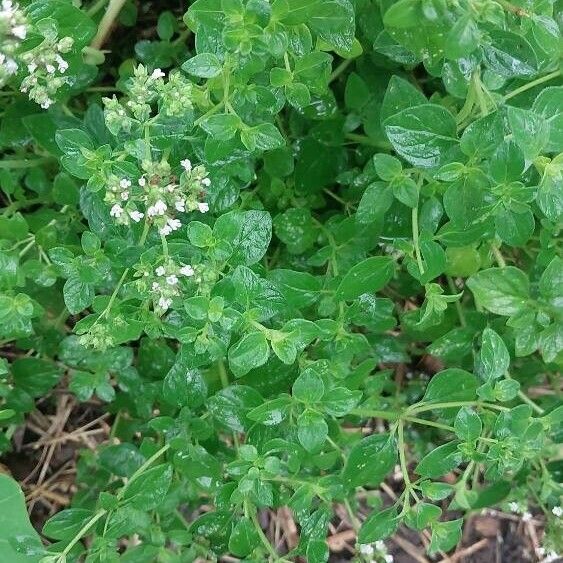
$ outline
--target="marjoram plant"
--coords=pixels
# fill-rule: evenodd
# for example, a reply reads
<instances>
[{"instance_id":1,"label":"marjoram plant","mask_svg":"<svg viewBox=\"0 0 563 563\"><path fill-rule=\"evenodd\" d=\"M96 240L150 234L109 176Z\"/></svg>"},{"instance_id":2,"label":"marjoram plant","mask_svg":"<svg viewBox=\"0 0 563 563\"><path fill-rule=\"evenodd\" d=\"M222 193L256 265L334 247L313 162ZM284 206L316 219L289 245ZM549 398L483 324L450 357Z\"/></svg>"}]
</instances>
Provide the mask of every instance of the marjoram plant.
<instances>
[{"instance_id":1,"label":"marjoram plant","mask_svg":"<svg viewBox=\"0 0 563 563\"><path fill-rule=\"evenodd\" d=\"M402 526L427 533L429 555L444 554L458 546L466 518L494 505L529 520L535 513L546 528L536 556L553 562L562 551L561 499L563 418L559 374L563 361L563 264L560 234L563 210L563 84L561 70L562 0L200 0L168 3L126 0L2 0L0 12L0 205L0 452L10 452L14 435L34 409L48 406L55 388L110 414L111 434L95 448L77 452L75 493L69 506L52 514L39 533L29 523L18 484L6 475L0 477L0 558L2 562L172 563L220 560L324 563L329 560L328 527L343 506L354 534L355 562L393 561L385 542ZM281 509L290 513L299 535L291 549L281 549L263 526L264 517Z\"/></svg>"}]
</instances>

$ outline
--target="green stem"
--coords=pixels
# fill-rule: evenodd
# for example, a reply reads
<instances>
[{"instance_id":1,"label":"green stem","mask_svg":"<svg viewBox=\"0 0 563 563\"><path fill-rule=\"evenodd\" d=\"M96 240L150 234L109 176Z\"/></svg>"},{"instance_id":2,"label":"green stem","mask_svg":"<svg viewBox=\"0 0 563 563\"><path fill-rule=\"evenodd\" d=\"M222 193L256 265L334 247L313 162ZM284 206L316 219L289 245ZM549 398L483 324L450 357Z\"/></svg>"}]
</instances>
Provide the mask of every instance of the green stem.
<instances>
[{"instance_id":1,"label":"green stem","mask_svg":"<svg viewBox=\"0 0 563 563\"><path fill-rule=\"evenodd\" d=\"M505 260L503 256L498 247L493 245L491 249L496 260L499 266L499 267L503 268L507 265Z\"/></svg>"},{"instance_id":2,"label":"green stem","mask_svg":"<svg viewBox=\"0 0 563 563\"><path fill-rule=\"evenodd\" d=\"M424 269L419 243L419 237L418 214L418 204L412 210L411 214L412 220L412 230L413 244L414 246L416 259L420 274L423 275L425 270Z\"/></svg>"},{"instance_id":3,"label":"green stem","mask_svg":"<svg viewBox=\"0 0 563 563\"><path fill-rule=\"evenodd\" d=\"M270 556L270 559L276 562L283 561L273 547L264 533L260 524L257 517L257 513L256 509L247 502L245 505L245 510L250 517L263 545Z\"/></svg>"},{"instance_id":4,"label":"green stem","mask_svg":"<svg viewBox=\"0 0 563 563\"><path fill-rule=\"evenodd\" d=\"M390 144L382 141L377 141L365 135L356 134L352 133L346 133L345 138L358 144L361 144L377 148L383 150L388 150L392 148Z\"/></svg>"},{"instance_id":5,"label":"green stem","mask_svg":"<svg viewBox=\"0 0 563 563\"><path fill-rule=\"evenodd\" d=\"M456 310L460 323L461 327L466 327L467 324L463 309L459 300L455 300L455 306ZM457 294L457 288L456 288L452 278L450 276L446 276L447 282L449 287L452 294Z\"/></svg>"},{"instance_id":6,"label":"green stem","mask_svg":"<svg viewBox=\"0 0 563 563\"><path fill-rule=\"evenodd\" d=\"M103 7L108 1L109 0L99 0L93 4L86 12L88 16L92 17L96 15Z\"/></svg>"},{"instance_id":7,"label":"green stem","mask_svg":"<svg viewBox=\"0 0 563 563\"><path fill-rule=\"evenodd\" d=\"M518 396L521 400L527 404L536 412L541 415L544 415L545 413L544 409L543 409L537 405L534 401L527 396L523 391L519 390L518 392Z\"/></svg>"},{"instance_id":8,"label":"green stem","mask_svg":"<svg viewBox=\"0 0 563 563\"><path fill-rule=\"evenodd\" d=\"M505 93L504 99L505 101L514 97L534 87L551 80L561 75L561 68L533 81L527 83L517 88L506 94Z\"/></svg>"},{"instance_id":9,"label":"green stem","mask_svg":"<svg viewBox=\"0 0 563 563\"><path fill-rule=\"evenodd\" d=\"M353 58L350 58L345 60L341 63L338 66L332 73L329 79L329 83L332 82L338 78L350 65L354 60Z\"/></svg>"},{"instance_id":10,"label":"green stem","mask_svg":"<svg viewBox=\"0 0 563 563\"><path fill-rule=\"evenodd\" d=\"M197 126L199 125L209 117L213 115L222 109L224 105L224 101L223 100L217 104L212 108L204 114L197 119L195 120L194 125Z\"/></svg>"},{"instance_id":11,"label":"green stem","mask_svg":"<svg viewBox=\"0 0 563 563\"><path fill-rule=\"evenodd\" d=\"M121 500L129 486L139 477L159 458L167 451L170 449L170 445L167 444L162 447L149 458L136 470L120 492L118 493L117 498Z\"/></svg>"},{"instance_id":12,"label":"green stem","mask_svg":"<svg viewBox=\"0 0 563 563\"><path fill-rule=\"evenodd\" d=\"M451 432L455 432L455 429L451 426L420 418L407 416L402 418L403 420L417 424L422 425L429 426L441 429L447 431Z\"/></svg>"},{"instance_id":13,"label":"green stem","mask_svg":"<svg viewBox=\"0 0 563 563\"><path fill-rule=\"evenodd\" d=\"M109 34L111 29L121 10L126 2L126 0L109 0L109 5L100 22L96 35L92 41L90 47L94 49L100 49L105 42Z\"/></svg>"},{"instance_id":14,"label":"green stem","mask_svg":"<svg viewBox=\"0 0 563 563\"><path fill-rule=\"evenodd\" d=\"M61 562L66 561L66 556L78 542L96 523L101 518L106 514L106 509L101 509L93 515L87 523L79 530L71 541L60 554L57 560Z\"/></svg>"},{"instance_id":15,"label":"green stem","mask_svg":"<svg viewBox=\"0 0 563 563\"><path fill-rule=\"evenodd\" d=\"M229 381L228 376L223 360L219 360L217 366L218 364L218 370L221 383L223 388L225 388L229 387Z\"/></svg>"},{"instance_id":16,"label":"green stem","mask_svg":"<svg viewBox=\"0 0 563 563\"><path fill-rule=\"evenodd\" d=\"M408 412L419 413L437 409L452 408L467 406L473 406L502 411L509 411L509 408L494 404L488 403L484 403L477 401L455 401L451 402L444 402L429 404L425 404L418 406L414 405L406 410L407 416L410 416Z\"/></svg>"}]
</instances>

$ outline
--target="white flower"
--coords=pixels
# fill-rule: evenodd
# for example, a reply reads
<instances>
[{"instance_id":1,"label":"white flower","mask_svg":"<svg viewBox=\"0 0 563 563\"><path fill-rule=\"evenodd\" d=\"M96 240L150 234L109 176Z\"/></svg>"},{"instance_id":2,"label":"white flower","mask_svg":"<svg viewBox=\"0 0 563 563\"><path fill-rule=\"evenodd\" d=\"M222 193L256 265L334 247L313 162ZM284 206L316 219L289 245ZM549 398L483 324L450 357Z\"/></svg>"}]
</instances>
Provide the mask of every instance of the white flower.
<instances>
[{"instance_id":1,"label":"white flower","mask_svg":"<svg viewBox=\"0 0 563 563\"><path fill-rule=\"evenodd\" d=\"M386 549L385 543L381 540L379 540L375 542L375 548L379 551L385 551Z\"/></svg>"},{"instance_id":2,"label":"white flower","mask_svg":"<svg viewBox=\"0 0 563 563\"><path fill-rule=\"evenodd\" d=\"M8 58L5 63L4 66L5 70L9 75L13 74L17 71L18 67L17 63L12 59Z\"/></svg>"},{"instance_id":3,"label":"white flower","mask_svg":"<svg viewBox=\"0 0 563 563\"><path fill-rule=\"evenodd\" d=\"M11 29L12 35L20 39L25 39L27 34L27 30L25 25L18 25L16 26L15 26Z\"/></svg>"},{"instance_id":4,"label":"white flower","mask_svg":"<svg viewBox=\"0 0 563 563\"><path fill-rule=\"evenodd\" d=\"M50 64L46 64L45 67L48 73L50 74L54 74L56 70L55 66L54 66Z\"/></svg>"},{"instance_id":5,"label":"white flower","mask_svg":"<svg viewBox=\"0 0 563 563\"><path fill-rule=\"evenodd\" d=\"M532 519L532 515L530 512L526 511L527 512L524 512L522 516L522 520L523 522L527 522L531 520Z\"/></svg>"},{"instance_id":6,"label":"white flower","mask_svg":"<svg viewBox=\"0 0 563 563\"><path fill-rule=\"evenodd\" d=\"M110 211L110 216L118 218L122 215L124 210L123 209L120 204L114 204Z\"/></svg>"},{"instance_id":7,"label":"white flower","mask_svg":"<svg viewBox=\"0 0 563 563\"><path fill-rule=\"evenodd\" d=\"M162 266L160 266L156 268L155 272L157 276L164 276L166 272L165 268Z\"/></svg>"},{"instance_id":8,"label":"white flower","mask_svg":"<svg viewBox=\"0 0 563 563\"><path fill-rule=\"evenodd\" d=\"M166 212L167 208L166 204L161 200L158 200L154 205L149 207L147 211L148 216L162 215Z\"/></svg>"},{"instance_id":9,"label":"white flower","mask_svg":"<svg viewBox=\"0 0 563 563\"><path fill-rule=\"evenodd\" d=\"M546 551L544 547L538 547L536 550L536 554L539 556L544 556Z\"/></svg>"},{"instance_id":10,"label":"white flower","mask_svg":"<svg viewBox=\"0 0 563 563\"><path fill-rule=\"evenodd\" d=\"M374 552L374 548L369 544L360 544L359 546L359 550L362 555L369 556L373 555Z\"/></svg>"},{"instance_id":11,"label":"white flower","mask_svg":"<svg viewBox=\"0 0 563 563\"><path fill-rule=\"evenodd\" d=\"M167 224L166 225L159 229L159 233L164 236L168 236L172 231L171 227Z\"/></svg>"},{"instance_id":12,"label":"white flower","mask_svg":"<svg viewBox=\"0 0 563 563\"><path fill-rule=\"evenodd\" d=\"M384 557L385 562L388 563L393 563L394 559L393 555L389 554L386 554Z\"/></svg>"},{"instance_id":13,"label":"white flower","mask_svg":"<svg viewBox=\"0 0 563 563\"><path fill-rule=\"evenodd\" d=\"M127 201L129 198L129 193L125 191L121 193L121 198L123 201Z\"/></svg>"},{"instance_id":14,"label":"white flower","mask_svg":"<svg viewBox=\"0 0 563 563\"><path fill-rule=\"evenodd\" d=\"M189 159L185 159L180 162L181 166L185 169L186 172L190 172L192 169L192 164L190 160Z\"/></svg>"},{"instance_id":15,"label":"white flower","mask_svg":"<svg viewBox=\"0 0 563 563\"><path fill-rule=\"evenodd\" d=\"M195 272L194 271L193 267L190 265L184 265L179 270L182 275L189 277L193 276Z\"/></svg>"},{"instance_id":16,"label":"white flower","mask_svg":"<svg viewBox=\"0 0 563 563\"><path fill-rule=\"evenodd\" d=\"M129 179L125 178L124 178L119 181L120 188L126 189L130 187L131 186L131 182Z\"/></svg>"},{"instance_id":17,"label":"white flower","mask_svg":"<svg viewBox=\"0 0 563 563\"><path fill-rule=\"evenodd\" d=\"M13 11L13 4L12 0L2 0L2 7L4 11L11 12Z\"/></svg>"},{"instance_id":18,"label":"white flower","mask_svg":"<svg viewBox=\"0 0 563 563\"><path fill-rule=\"evenodd\" d=\"M27 65L27 68L29 73L33 73L37 68L37 64L35 63L31 63Z\"/></svg>"},{"instance_id":19,"label":"white flower","mask_svg":"<svg viewBox=\"0 0 563 563\"><path fill-rule=\"evenodd\" d=\"M177 186L173 184L169 184L166 188L169 193L173 193L175 189Z\"/></svg>"},{"instance_id":20,"label":"white flower","mask_svg":"<svg viewBox=\"0 0 563 563\"><path fill-rule=\"evenodd\" d=\"M163 78L165 75L165 74L160 68L156 68L152 73L150 76L150 78L154 80L159 78Z\"/></svg>"},{"instance_id":21,"label":"white flower","mask_svg":"<svg viewBox=\"0 0 563 563\"><path fill-rule=\"evenodd\" d=\"M175 204L175 209L180 212L185 212L185 201L183 200L176 200Z\"/></svg>"},{"instance_id":22,"label":"white flower","mask_svg":"<svg viewBox=\"0 0 563 563\"><path fill-rule=\"evenodd\" d=\"M58 64L58 71L64 74L68 68L69 66L67 62L61 56L57 54L55 58Z\"/></svg>"},{"instance_id":23,"label":"white flower","mask_svg":"<svg viewBox=\"0 0 563 563\"><path fill-rule=\"evenodd\" d=\"M209 207L208 203L204 202L200 202L199 204L198 202L198 208L201 213L205 213L209 211Z\"/></svg>"},{"instance_id":24,"label":"white flower","mask_svg":"<svg viewBox=\"0 0 563 563\"><path fill-rule=\"evenodd\" d=\"M143 177L141 177L138 181L139 186L144 187L146 184L146 179Z\"/></svg>"},{"instance_id":25,"label":"white flower","mask_svg":"<svg viewBox=\"0 0 563 563\"><path fill-rule=\"evenodd\" d=\"M132 211L130 211L129 214L132 220L137 223L144 217L144 214L143 213L136 210Z\"/></svg>"},{"instance_id":26,"label":"white flower","mask_svg":"<svg viewBox=\"0 0 563 563\"><path fill-rule=\"evenodd\" d=\"M203 178L201 181L202 185L206 186L207 187L211 185L211 180L208 178Z\"/></svg>"},{"instance_id":27,"label":"white flower","mask_svg":"<svg viewBox=\"0 0 563 563\"><path fill-rule=\"evenodd\" d=\"M557 506L552 509L552 513L557 517L561 517L563 514L563 509L561 506Z\"/></svg>"},{"instance_id":28,"label":"white flower","mask_svg":"<svg viewBox=\"0 0 563 563\"><path fill-rule=\"evenodd\" d=\"M509 508L511 512L519 512L519 506L517 502L510 502L509 504Z\"/></svg>"},{"instance_id":29,"label":"white flower","mask_svg":"<svg viewBox=\"0 0 563 563\"><path fill-rule=\"evenodd\" d=\"M162 297L161 297L158 302L158 306L164 311L166 311L170 306L172 302L172 300L168 298Z\"/></svg>"},{"instance_id":30,"label":"white flower","mask_svg":"<svg viewBox=\"0 0 563 563\"><path fill-rule=\"evenodd\" d=\"M158 291L160 288L160 284L157 282L153 282L152 285L152 291Z\"/></svg>"},{"instance_id":31,"label":"white flower","mask_svg":"<svg viewBox=\"0 0 563 563\"><path fill-rule=\"evenodd\" d=\"M167 284L172 286L177 284L178 283L178 279L176 275L173 274L169 276L166 279Z\"/></svg>"},{"instance_id":32,"label":"white flower","mask_svg":"<svg viewBox=\"0 0 563 563\"><path fill-rule=\"evenodd\" d=\"M170 219L167 223L173 231L178 229L181 228L182 224L180 220L176 219Z\"/></svg>"}]
</instances>

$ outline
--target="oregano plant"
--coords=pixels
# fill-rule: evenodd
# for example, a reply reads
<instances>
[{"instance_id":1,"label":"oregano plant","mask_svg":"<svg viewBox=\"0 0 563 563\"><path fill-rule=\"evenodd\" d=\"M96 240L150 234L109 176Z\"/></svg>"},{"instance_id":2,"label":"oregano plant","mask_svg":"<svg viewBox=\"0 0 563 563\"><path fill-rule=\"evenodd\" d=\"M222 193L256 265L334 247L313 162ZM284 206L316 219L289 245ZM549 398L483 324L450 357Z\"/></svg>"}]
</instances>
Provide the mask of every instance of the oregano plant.
<instances>
[{"instance_id":1,"label":"oregano plant","mask_svg":"<svg viewBox=\"0 0 563 563\"><path fill-rule=\"evenodd\" d=\"M65 507L52 505L45 523L29 522L18 484L4 474L0 482L0 560L63 563L234 561L325 562L330 560L329 528L342 521L351 529L350 557L361 562L393 561L389 542L404 528L423 534L430 559L460 549L464 524L475 514L494 507L526 522L535 517L543 529L534 557L553 562L561 551L561 368L563 364L563 263L560 238L563 209L563 81L561 75L561 3L536 0L196 0L192 2L2 0L0 14L0 203L0 449L8 461L34 411L49 411L58 394L70 395L77 404L92 404L111 430L93 447L75 450L73 493ZM284 544L267 524L281 512L294 523L295 539Z\"/></svg>"}]
</instances>

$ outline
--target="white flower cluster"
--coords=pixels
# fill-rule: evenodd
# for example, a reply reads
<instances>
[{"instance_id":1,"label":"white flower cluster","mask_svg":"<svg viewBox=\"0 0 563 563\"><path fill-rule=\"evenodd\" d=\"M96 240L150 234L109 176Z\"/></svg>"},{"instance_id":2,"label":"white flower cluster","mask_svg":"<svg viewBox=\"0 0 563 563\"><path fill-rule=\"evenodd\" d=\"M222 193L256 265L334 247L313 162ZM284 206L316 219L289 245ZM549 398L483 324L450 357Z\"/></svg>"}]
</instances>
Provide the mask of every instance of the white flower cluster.
<instances>
[{"instance_id":1,"label":"white flower cluster","mask_svg":"<svg viewBox=\"0 0 563 563\"><path fill-rule=\"evenodd\" d=\"M0 14L0 87L4 86L8 79L17 72L19 66L17 60L17 51L22 40L26 39L27 33L27 23L24 14L12 0L2 0Z\"/></svg>"},{"instance_id":2,"label":"white flower cluster","mask_svg":"<svg viewBox=\"0 0 563 563\"><path fill-rule=\"evenodd\" d=\"M179 265L171 260L167 260L164 264L158 266L153 272L145 271L142 278L137 282L138 288L142 291L150 290L156 312L162 313L166 312L172 304L173 298L181 295L181 289L180 284L182 278L194 278L196 271L193 266L186 264Z\"/></svg>"},{"instance_id":3,"label":"white flower cluster","mask_svg":"<svg viewBox=\"0 0 563 563\"><path fill-rule=\"evenodd\" d=\"M192 99L195 94L194 85L179 72L172 72L166 82L163 78L167 75L158 67L150 73L142 64L134 69L134 76L126 83L127 99L122 103L115 97L103 99L105 107L106 124L111 132L116 135L121 131L130 132L134 126L147 122L152 116L154 107L157 105L159 114L166 117L182 116L193 109Z\"/></svg>"},{"instance_id":4,"label":"white flower cluster","mask_svg":"<svg viewBox=\"0 0 563 563\"><path fill-rule=\"evenodd\" d=\"M383 541L377 541L373 544L360 544L358 547L359 552L364 558L367 561L375 563L380 561L384 561L386 563L393 563L394 557L387 552L387 547Z\"/></svg>"},{"instance_id":5,"label":"white flower cluster","mask_svg":"<svg viewBox=\"0 0 563 563\"><path fill-rule=\"evenodd\" d=\"M167 236L182 227L182 221L177 218L177 214L193 211L205 213L209 210L208 204L202 200L206 189L211 183L203 166L192 167L189 158L181 161L182 170L179 177L172 174L168 162L153 163L143 162L143 173L137 180L113 175L108 179L108 186L104 200L110 205L110 214L120 224L128 225L132 222L136 223L145 218L156 226L160 235Z\"/></svg>"},{"instance_id":6,"label":"white flower cluster","mask_svg":"<svg viewBox=\"0 0 563 563\"><path fill-rule=\"evenodd\" d=\"M42 108L47 109L54 103L53 99L57 91L68 82L68 78L64 75L69 66L67 62L62 55L68 53L72 48L74 40L70 37L65 37L57 40L56 33L52 32L47 34L43 42L33 49L22 54L21 58L26 65L29 74L23 80L20 89L23 93L27 93L30 99L39 104Z\"/></svg>"}]
</instances>

